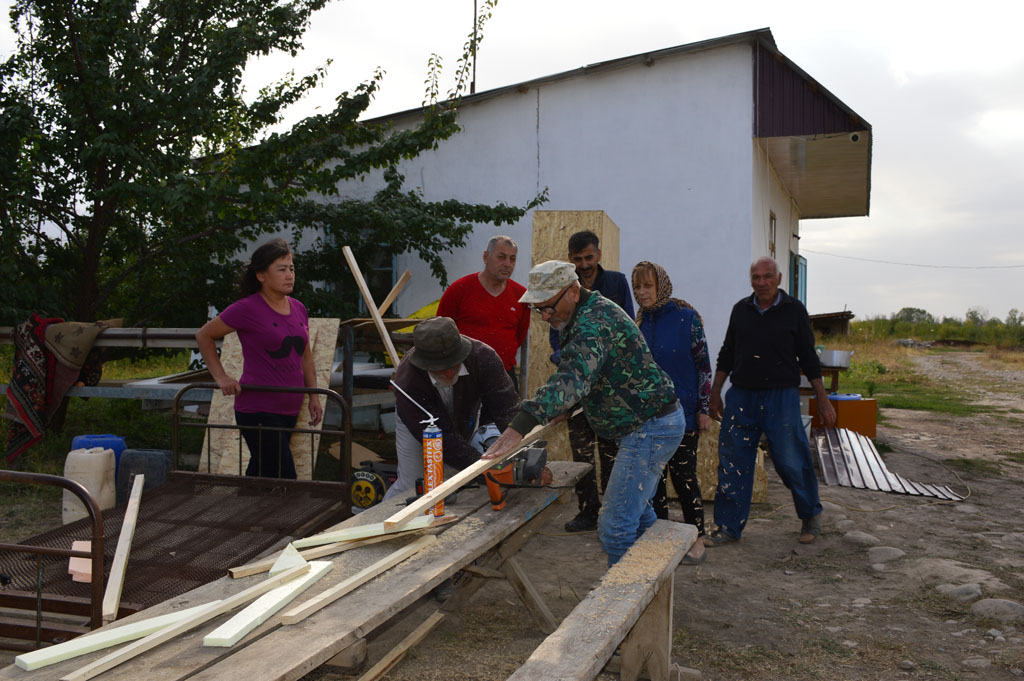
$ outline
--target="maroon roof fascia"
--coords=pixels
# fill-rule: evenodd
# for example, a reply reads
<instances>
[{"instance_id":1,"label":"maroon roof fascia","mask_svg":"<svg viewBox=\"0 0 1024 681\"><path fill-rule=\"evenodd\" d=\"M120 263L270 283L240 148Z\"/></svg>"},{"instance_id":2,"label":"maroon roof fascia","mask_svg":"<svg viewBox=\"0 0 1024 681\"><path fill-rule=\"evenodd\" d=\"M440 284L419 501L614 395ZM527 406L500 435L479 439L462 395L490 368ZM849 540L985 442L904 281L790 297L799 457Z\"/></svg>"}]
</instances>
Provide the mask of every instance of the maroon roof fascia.
<instances>
[{"instance_id":1,"label":"maroon roof fascia","mask_svg":"<svg viewBox=\"0 0 1024 681\"><path fill-rule=\"evenodd\" d=\"M754 87L755 105L755 137L769 137L840 134L870 130L870 124L853 111L776 49L773 43L758 41L755 51Z\"/></svg>"}]
</instances>

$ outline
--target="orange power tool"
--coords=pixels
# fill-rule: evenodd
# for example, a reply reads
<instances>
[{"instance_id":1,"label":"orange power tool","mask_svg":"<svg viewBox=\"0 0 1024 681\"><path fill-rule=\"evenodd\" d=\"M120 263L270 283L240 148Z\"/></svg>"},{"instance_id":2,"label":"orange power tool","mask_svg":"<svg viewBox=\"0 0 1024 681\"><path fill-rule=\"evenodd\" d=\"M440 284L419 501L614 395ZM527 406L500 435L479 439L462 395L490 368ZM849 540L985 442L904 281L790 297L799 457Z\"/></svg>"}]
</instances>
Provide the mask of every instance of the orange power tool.
<instances>
[{"instance_id":1,"label":"orange power tool","mask_svg":"<svg viewBox=\"0 0 1024 681\"><path fill-rule=\"evenodd\" d=\"M484 474L493 511L505 508L507 492L510 488L521 487L538 486L542 472L546 465L547 458L546 447L532 447L489 469Z\"/></svg>"}]
</instances>

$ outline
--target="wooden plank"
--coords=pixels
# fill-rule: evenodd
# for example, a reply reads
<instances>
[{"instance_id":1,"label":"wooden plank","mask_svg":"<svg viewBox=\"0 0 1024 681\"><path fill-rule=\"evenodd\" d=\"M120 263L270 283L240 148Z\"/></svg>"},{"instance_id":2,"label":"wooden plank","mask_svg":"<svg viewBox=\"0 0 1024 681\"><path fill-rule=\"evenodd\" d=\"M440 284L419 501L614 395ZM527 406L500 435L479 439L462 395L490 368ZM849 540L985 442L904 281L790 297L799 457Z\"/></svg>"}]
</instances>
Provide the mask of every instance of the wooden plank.
<instances>
[{"instance_id":1,"label":"wooden plank","mask_svg":"<svg viewBox=\"0 0 1024 681\"><path fill-rule=\"evenodd\" d=\"M318 611L392 567L437 541L435 536L429 535L420 538L367 567L339 584L285 613L282 617L282 623L288 625L296 624L312 614Z\"/></svg>"},{"instance_id":2,"label":"wooden plank","mask_svg":"<svg viewBox=\"0 0 1024 681\"><path fill-rule=\"evenodd\" d=\"M408 651L423 640L444 618L445 614L439 611L435 611L422 623L401 641L378 662L356 681L376 681L386 674L403 659Z\"/></svg>"},{"instance_id":3,"label":"wooden plank","mask_svg":"<svg viewBox=\"0 0 1024 681\"><path fill-rule=\"evenodd\" d=\"M386 519L383 524L385 528L403 525L410 519L432 507L438 502L472 481L478 476L490 468L499 464L531 446L544 438L557 427L551 423L545 426L537 426L524 436L519 446L502 456L491 459L480 459L434 489L423 495L400 511Z\"/></svg>"},{"instance_id":4,"label":"wooden plank","mask_svg":"<svg viewBox=\"0 0 1024 681\"><path fill-rule=\"evenodd\" d=\"M658 585L666 582L696 538L696 527L660 519L646 532L616 565L609 569L602 581L562 622L556 631L545 639L526 662L510 677L509 681L589 680L595 678L620 644L658 594Z\"/></svg>"},{"instance_id":5,"label":"wooden plank","mask_svg":"<svg viewBox=\"0 0 1024 681\"><path fill-rule=\"evenodd\" d=\"M226 622L204 637L203 646L229 647L235 644L250 632L287 605L329 572L334 565L328 561L315 561L310 564L310 572L268 592L249 605Z\"/></svg>"},{"instance_id":6,"label":"wooden plank","mask_svg":"<svg viewBox=\"0 0 1024 681\"><path fill-rule=\"evenodd\" d=\"M337 554L364 546L423 533L435 528L457 521L458 517L453 515L449 515L436 519L426 527L411 529L401 529L395 532L363 538L333 543L303 550L299 553L306 561ZM229 574L233 579L269 571L280 554L274 554L276 556L239 567L229 569Z\"/></svg>"},{"instance_id":7,"label":"wooden plank","mask_svg":"<svg viewBox=\"0 0 1024 681\"><path fill-rule=\"evenodd\" d=\"M72 577L73 581L86 583L91 582L92 558L70 557L69 562L68 572ZM72 551L91 551L91 540L73 540L72 545Z\"/></svg>"},{"instance_id":8,"label":"wooden plank","mask_svg":"<svg viewBox=\"0 0 1024 681\"><path fill-rule=\"evenodd\" d=\"M117 651L61 677L59 681L86 681L169 640L174 637L202 624L247 602L278 586L307 573L310 569L310 564L292 569L275 577L263 581L231 597L209 605L190 617L168 626Z\"/></svg>"},{"instance_id":9,"label":"wooden plank","mask_svg":"<svg viewBox=\"0 0 1024 681\"><path fill-rule=\"evenodd\" d=\"M29 671L54 664L58 662L140 638L146 636L174 623L191 616L208 607L211 604L203 604L186 609L111 628L106 628L45 648L20 655L15 658L15 664L21 669Z\"/></svg>"},{"instance_id":10,"label":"wooden plank","mask_svg":"<svg viewBox=\"0 0 1024 681\"><path fill-rule=\"evenodd\" d=\"M534 617L543 633L550 634L557 628L558 624L541 595L523 570L515 557L509 557L504 562L503 571L509 583L517 593L523 603Z\"/></svg>"},{"instance_id":11,"label":"wooden plank","mask_svg":"<svg viewBox=\"0 0 1024 681\"><path fill-rule=\"evenodd\" d=\"M387 296L377 309L378 315L383 316L411 278L411 272L407 269L399 279Z\"/></svg>"},{"instance_id":12,"label":"wooden plank","mask_svg":"<svg viewBox=\"0 0 1024 681\"><path fill-rule=\"evenodd\" d=\"M137 520L145 478L144 474L137 474L134 478L131 492L124 515L122 526L107 582L102 603L102 618L104 623L109 623L116 618L122 592L128 560Z\"/></svg>"},{"instance_id":13,"label":"wooden plank","mask_svg":"<svg viewBox=\"0 0 1024 681\"><path fill-rule=\"evenodd\" d=\"M385 327L368 287L360 271L358 264L350 247L345 245L342 250L351 272L359 288L367 308L370 313L374 323L392 361L393 366L397 367L400 360L389 333Z\"/></svg>"},{"instance_id":14,"label":"wooden plank","mask_svg":"<svg viewBox=\"0 0 1024 681\"><path fill-rule=\"evenodd\" d=\"M425 528L431 525L434 519L430 516L422 515L411 519L399 526L388 526L383 523L375 523L358 527L323 533L309 537L292 541L292 545L298 549L345 541L401 531Z\"/></svg>"},{"instance_id":15,"label":"wooden plank","mask_svg":"<svg viewBox=\"0 0 1024 681\"><path fill-rule=\"evenodd\" d=\"M365 638L360 638L354 643L324 663L324 664L333 668L337 671L354 671L360 667L365 661L367 657L367 643Z\"/></svg>"}]
</instances>

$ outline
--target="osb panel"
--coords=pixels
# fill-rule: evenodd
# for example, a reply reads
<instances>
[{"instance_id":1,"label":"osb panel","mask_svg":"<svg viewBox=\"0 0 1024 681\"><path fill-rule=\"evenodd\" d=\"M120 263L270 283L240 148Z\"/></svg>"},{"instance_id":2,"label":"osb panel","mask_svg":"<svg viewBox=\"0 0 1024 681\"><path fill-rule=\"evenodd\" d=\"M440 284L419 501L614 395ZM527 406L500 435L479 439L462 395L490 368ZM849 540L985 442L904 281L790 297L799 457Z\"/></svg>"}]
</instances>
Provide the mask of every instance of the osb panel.
<instances>
[{"instance_id":1,"label":"osb panel","mask_svg":"<svg viewBox=\"0 0 1024 681\"><path fill-rule=\"evenodd\" d=\"M603 211L535 211L533 217L531 266L553 259L568 260L568 239L573 233L588 229L597 234L601 247L603 268L616 270L619 266L619 229ZM549 326L536 315L532 315L529 337L527 387L523 397L528 397L539 386L544 384L553 372L555 368L548 359L551 353L548 337ZM548 440L548 455L550 460L572 460L566 427L560 427L554 436Z\"/></svg>"},{"instance_id":2,"label":"osb panel","mask_svg":"<svg viewBox=\"0 0 1024 681\"><path fill-rule=\"evenodd\" d=\"M239 446L240 436L239 431L232 429L216 429L208 432L204 441L199 470L204 473L207 469L207 453L212 450L211 471L216 474L237 475L240 470L244 473L250 457L247 446ZM328 389L340 321L336 318L310 318L309 331L318 387ZM316 459L310 455L318 449L319 435L301 434L292 434L290 442L298 479L311 480ZM241 376L243 368L241 347L236 333L224 337L221 354L221 362L229 376ZM234 396L225 396L214 390L208 423L234 424ZM308 396L303 401L296 428L309 428ZM326 409L326 400L321 398L322 406ZM323 421L314 428L320 431ZM239 468L239 451L241 456L241 468Z\"/></svg>"},{"instance_id":3,"label":"osb panel","mask_svg":"<svg viewBox=\"0 0 1024 681\"><path fill-rule=\"evenodd\" d=\"M698 466L697 475L702 497L706 501L711 501L715 498L718 476L717 470L718 464L718 443L720 424L712 419L711 429L701 433L698 449ZM758 447L757 458L754 474L752 498L753 502L760 503L766 501L766 487L767 481L764 466L764 448ZM669 481L669 495L675 496L674 490Z\"/></svg>"},{"instance_id":4,"label":"osb panel","mask_svg":"<svg viewBox=\"0 0 1024 681\"><path fill-rule=\"evenodd\" d=\"M340 318L311 318L309 322L309 333L316 374L317 388L329 388L330 375L336 349ZM297 433L292 435L290 442L298 479L303 480L311 480L320 436ZM296 427L304 429L309 428L321 430L323 422L318 423L315 427L309 425L308 395L303 401ZM321 395L321 406L326 410L326 399Z\"/></svg>"}]
</instances>

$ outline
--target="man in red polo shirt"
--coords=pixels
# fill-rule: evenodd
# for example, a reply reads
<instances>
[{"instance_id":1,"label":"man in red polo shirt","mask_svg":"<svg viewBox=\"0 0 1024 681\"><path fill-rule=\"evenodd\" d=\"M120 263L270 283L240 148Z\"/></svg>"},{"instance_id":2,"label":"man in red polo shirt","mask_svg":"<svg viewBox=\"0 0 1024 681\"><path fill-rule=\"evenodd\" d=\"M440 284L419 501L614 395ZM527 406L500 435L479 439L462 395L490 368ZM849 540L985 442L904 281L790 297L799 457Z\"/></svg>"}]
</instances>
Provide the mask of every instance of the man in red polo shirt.
<instances>
[{"instance_id":1,"label":"man in red polo shirt","mask_svg":"<svg viewBox=\"0 0 1024 681\"><path fill-rule=\"evenodd\" d=\"M529 308L518 300L526 290L523 286L510 279L515 267L518 248L516 242L507 236L502 235L491 238L483 255L484 270L462 277L451 284L441 297L437 315L453 319L462 334L491 346L501 359L504 367L511 377L518 394L519 386L516 372L516 355L527 334L529 326Z\"/></svg>"}]
</instances>

